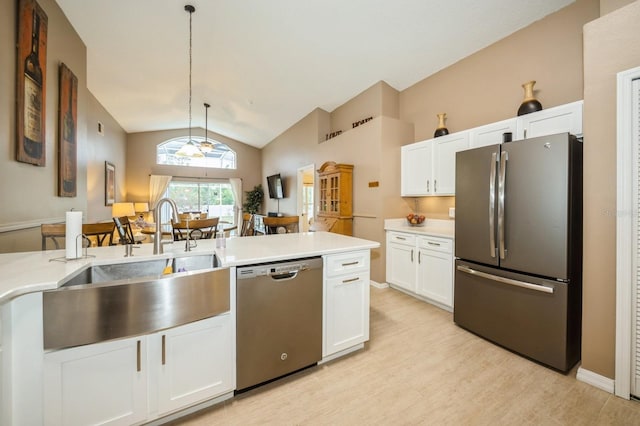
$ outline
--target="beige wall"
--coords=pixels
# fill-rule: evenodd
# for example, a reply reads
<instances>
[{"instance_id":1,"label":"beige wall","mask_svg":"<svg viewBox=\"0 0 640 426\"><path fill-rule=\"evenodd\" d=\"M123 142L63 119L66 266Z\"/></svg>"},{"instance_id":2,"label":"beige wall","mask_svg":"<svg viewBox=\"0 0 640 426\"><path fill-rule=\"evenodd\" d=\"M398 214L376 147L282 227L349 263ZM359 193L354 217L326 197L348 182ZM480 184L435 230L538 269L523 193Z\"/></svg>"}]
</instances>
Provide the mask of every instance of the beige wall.
<instances>
[{"instance_id":1,"label":"beige wall","mask_svg":"<svg viewBox=\"0 0 640 426\"><path fill-rule=\"evenodd\" d=\"M638 23L640 19L640 0L586 25L584 29L585 48L584 53L584 139L584 216L583 343L582 368L613 379L615 367L616 216L616 73L640 66L640 49Z\"/></svg>"},{"instance_id":2,"label":"beige wall","mask_svg":"<svg viewBox=\"0 0 640 426\"><path fill-rule=\"evenodd\" d=\"M41 246L39 224L43 222L63 221L67 210L74 209L84 211L84 221L94 221L111 218L104 206L104 158L124 163L124 133L97 102L87 89L86 60L86 48L54 0L38 0L48 17L46 117L46 165L41 168L15 161L15 87L16 81L15 60L17 0L0 0L0 7L3 12L0 16L0 91L3 95L0 99L0 193L2 204L0 211L0 252L13 252L39 250ZM64 62L78 78L77 175L77 196L72 198L57 197L58 67L60 62ZM109 123L110 133L98 142L87 126L99 120ZM124 174L118 178L124 189Z\"/></svg>"},{"instance_id":3,"label":"beige wall","mask_svg":"<svg viewBox=\"0 0 640 426\"><path fill-rule=\"evenodd\" d=\"M127 160L126 165L127 186L126 201L134 201L146 202L149 198L149 174L199 178L241 178L243 182L243 192L250 190L262 180L261 150L209 131L209 138L213 139L226 144L237 153L237 169L235 170L160 165L156 164L156 146L160 143L171 139L188 135L188 129L177 129L165 131L144 132L129 134L127 140ZM192 134L204 135L204 129L192 129Z\"/></svg>"},{"instance_id":4,"label":"beige wall","mask_svg":"<svg viewBox=\"0 0 640 426\"><path fill-rule=\"evenodd\" d=\"M629 4L635 0L600 0L600 15L603 16L611 12Z\"/></svg>"}]
</instances>

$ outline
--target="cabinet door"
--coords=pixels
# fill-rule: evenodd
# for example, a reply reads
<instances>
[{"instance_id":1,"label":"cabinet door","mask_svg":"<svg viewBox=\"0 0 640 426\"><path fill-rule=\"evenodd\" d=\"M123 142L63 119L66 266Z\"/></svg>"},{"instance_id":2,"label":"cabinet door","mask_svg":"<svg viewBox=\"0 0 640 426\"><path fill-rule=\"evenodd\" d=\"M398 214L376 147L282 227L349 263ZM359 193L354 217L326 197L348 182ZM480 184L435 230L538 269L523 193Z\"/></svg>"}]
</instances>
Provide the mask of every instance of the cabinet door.
<instances>
[{"instance_id":1,"label":"cabinet door","mask_svg":"<svg viewBox=\"0 0 640 426\"><path fill-rule=\"evenodd\" d=\"M338 277L327 279L325 287L326 296L325 341L323 352L323 357L325 357L367 341L369 337L369 270L364 273L354 274L348 274Z\"/></svg>"},{"instance_id":2,"label":"cabinet door","mask_svg":"<svg viewBox=\"0 0 640 426\"><path fill-rule=\"evenodd\" d=\"M147 412L146 384L147 386L146 339L142 337L90 345L52 352L44 355L44 420L46 425L128 425L146 420Z\"/></svg>"},{"instance_id":3,"label":"cabinet door","mask_svg":"<svg viewBox=\"0 0 640 426\"><path fill-rule=\"evenodd\" d=\"M574 135L582 136L582 125L583 101L579 101L555 107L518 117L517 122L518 132L518 139L522 139L548 135L559 133L568 132Z\"/></svg>"},{"instance_id":4,"label":"cabinet door","mask_svg":"<svg viewBox=\"0 0 640 426\"><path fill-rule=\"evenodd\" d=\"M489 124L472 129L469 132L469 147L474 148L491 145L499 144L503 142L503 134L507 132L512 133L512 137L513 139L517 138L517 128L516 119L515 118Z\"/></svg>"},{"instance_id":5,"label":"cabinet door","mask_svg":"<svg viewBox=\"0 0 640 426\"><path fill-rule=\"evenodd\" d=\"M455 175L456 153L468 148L469 140L469 136L467 132L462 132L445 136L434 139L433 158L434 169L432 194L437 195L455 195Z\"/></svg>"},{"instance_id":6,"label":"cabinet door","mask_svg":"<svg viewBox=\"0 0 640 426\"><path fill-rule=\"evenodd\" d=\"M396 243L389 243L387 246L387 264L386 279L389 284L393 284L404 289L416 293L416 282L414 256L417 256L415 247Z\"/></svg>"},{"instance_id":7,"label":"cabinet door","mask_svg":"<svg viewBox=\"0 0 640 426\"><path fill-rule=\"evenodd\" d=\"M432 187L432 163L433 159L432 148L432 140L406 145L401 148L401 196L431 195Z\"/></svg>"},{"instance_id":8,"label":"cabinet door","mask_svg":"<svg viewBox=\"0 0 640 426\"><path fill-rule=\"evenodd\" d=\"M235 370L231 315L225 314L172 329L151 336L156 340L153 346L161 351L158 381L158 411L161 415L231 391L235 388Z\"/></svg>"},{"instance_id":9,"label":"cabinet door","mask_svg":"<svg viewBox=\"0 0 640 426\"><path fill-rule=\"evenodd\" d=\"M453 306L453 263L452 255L436 251L423 249L421 248L418 253L417 282L417 293L449 308Z\"/></svg>"}]
</instances>

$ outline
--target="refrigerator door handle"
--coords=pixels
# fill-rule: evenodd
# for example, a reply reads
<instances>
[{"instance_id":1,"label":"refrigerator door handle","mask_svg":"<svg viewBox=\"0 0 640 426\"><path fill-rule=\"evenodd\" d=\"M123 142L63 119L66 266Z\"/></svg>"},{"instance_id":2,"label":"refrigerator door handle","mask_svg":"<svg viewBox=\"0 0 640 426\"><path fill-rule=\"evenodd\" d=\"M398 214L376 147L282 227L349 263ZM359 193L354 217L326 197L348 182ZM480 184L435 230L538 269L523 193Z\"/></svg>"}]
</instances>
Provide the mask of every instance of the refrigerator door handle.
<instances>
[{"instance_id":1,"label":"refrigerator door handle","mask_svg":"<svg viewBox=\"0 0 640 426\"><path fill-rule=\"evenodd\" d=\"M500 259L505 259L506 252L505 241L505 231L505 187L506 169L508 158L508 154L506 151L502 151L500 157L500 165L498 189L498 227L499 251Z\"/></svg>"},{"instance_id":2,"label":"refrigerator door handle","mask_svg":"<svg viewBox=\"0 0 640 426\"><path fill-rule=\"evenodd\" d=\"M498 276L475 270L463 265L458 265L456 270L472 275L491 280L506 284L528 289L546 293L553 294L555 288L542 285L539 285L517 280L507 278Z\"/></svg>"},{"instance_id":3,"label":"refrigerator door handle","mask_svg":"<svg viewBox=\"0 0 640 426\"><path fill-rule=\"evenodd\" d=\"M495 224L495 187L496 175L497 157L497 153L492 153L491 162L489 189L489 232L490 256L495 259L496 256Z\"/></svg>"}]
</instances>

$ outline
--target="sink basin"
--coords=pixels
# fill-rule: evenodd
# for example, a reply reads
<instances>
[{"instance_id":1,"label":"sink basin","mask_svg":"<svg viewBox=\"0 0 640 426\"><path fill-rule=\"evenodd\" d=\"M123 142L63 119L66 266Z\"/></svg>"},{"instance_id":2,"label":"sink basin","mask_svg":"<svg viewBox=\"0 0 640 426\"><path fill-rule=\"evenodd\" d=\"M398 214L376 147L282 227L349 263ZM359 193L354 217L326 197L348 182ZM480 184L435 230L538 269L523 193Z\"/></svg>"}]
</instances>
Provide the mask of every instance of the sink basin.
<instances>
[{"instance_id":1,"label":"sink basin","mask_svg":"<svg viewBox=\"0 0 640 426\"><path fill-rule=\"evenodd\" d=\"M91 266L66 280L60 286L65 287L92 284L107 283L122 280L129 280L141 278L147 278L151 279L164 277L163 272L167 264L167 259L145 260L145 261ZM173 272L186 272L207 269L217 268L220 264L219 260L215 254L208 254L206 255L198 255L173 258L171 264Z\"/></svg>"},{"instance_id":2,"label":"sink basin","mask_svg":"<svg viewBox=\"0 0 640 426\"><path fill-rule=\"evenodd\" d=\"M172 259L173 270L184 269L184 273L161 274L167 263L167 259L148 260L128 263L91 266L68 280L59 289L43 292L43 312L44 346L46 350L63 348L152 333L229 312L230 308L230 269L217 267L220 262L214 254L179 257Z\"/></svg>"}]
</instances>

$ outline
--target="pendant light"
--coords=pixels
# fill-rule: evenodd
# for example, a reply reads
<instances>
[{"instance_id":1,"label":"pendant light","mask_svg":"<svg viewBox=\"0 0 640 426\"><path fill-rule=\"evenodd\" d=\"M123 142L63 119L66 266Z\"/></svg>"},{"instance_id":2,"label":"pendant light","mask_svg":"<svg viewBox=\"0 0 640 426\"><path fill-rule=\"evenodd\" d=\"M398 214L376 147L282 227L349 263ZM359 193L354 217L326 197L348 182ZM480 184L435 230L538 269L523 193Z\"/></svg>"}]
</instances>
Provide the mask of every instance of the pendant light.
<instances>
[{"instance_id":1,"label":"pendant light","mask_svg":"<svg viewBox=\"0 0 640 426\"><path fill-rule=\"evenodd\" d=\"M205 154L209 152L213 151L214 147L213 143L211 143L208 139L208 129L207 125L208 119L208 109L211 105L207 103L204 103L205 111L205 137L204 141L200 143L200 151Z\"/></svg>"},{"instance_id":2,"label":"pendant light","mask_svg":"<svg viewBox=\"0 0 640 426\"><path fill-rule=\"evenodd\" d=\"M192 15L195 11L195 7L191 5L185 5L183 9L189 13L189 97L188 101L189 111L189 135L188 140L175 154L176 156L191 157L195 158L205 156L198 147L192 140L192 66Z\"/></svg>"}]
</instances>

